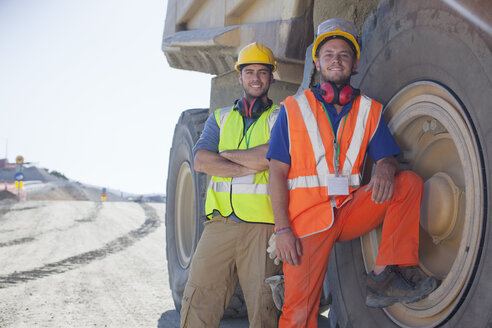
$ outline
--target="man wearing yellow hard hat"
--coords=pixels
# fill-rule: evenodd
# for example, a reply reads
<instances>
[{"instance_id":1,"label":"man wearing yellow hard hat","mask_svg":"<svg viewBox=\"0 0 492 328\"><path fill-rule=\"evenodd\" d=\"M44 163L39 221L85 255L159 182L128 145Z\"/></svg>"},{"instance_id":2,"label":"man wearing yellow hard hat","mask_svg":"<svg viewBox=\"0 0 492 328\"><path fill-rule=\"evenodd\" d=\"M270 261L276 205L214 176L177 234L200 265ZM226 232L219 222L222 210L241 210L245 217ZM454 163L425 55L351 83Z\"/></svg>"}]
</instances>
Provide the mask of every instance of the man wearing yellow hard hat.
<instances>
[{"instance_id":1,"label":"man wearing yellow hard hat","mask_svg":"<svg viewBox=\"0 0 492 328\"><path fill-rule=\"evenodd\" d=\"M397 302L412 303L429 295L437 286L436 278L426 276L418 267L419 215L423 186L421 178L411 171L400 171L395 156L401 153L382 116L382 105L350 85L350 79L357 69L360 52L355 26L344 19L330 19L319 25L312 56L320 76L320 84L284 100L273 131L267 156L270 160L270 189L275 219L276 255L282 260L285 280L285 301L279 323L279 327L316 327L321 291L331 251L335 242L357 238L382 224L382 235L375 267L368 275L366 305L372 307L387 307ZM361 186L362 170L366 154L374 160L376 167L368 185Z\"/></svg>"},{"instance_id":2,"label":"man wearing yellow hard hat","mask_svg":"<svg viewBox=\"0 0 492 328\"><path fill-rule=\"evenodd\" d=\"M235 68L238 72L238 80L243 89L243 95L229 107L217 109L207 120L201 136L194 148L194 169L212 176L207 192L205 210L207 221L192 261L189 278L184 291L181 313L181 327L218 327L224 312L235 290L238 281L241 285L247 308L250 327L277 327L279 311L275 307L270 288L265 282L265 278L279 273L281 267L274 264L265 251L274 228L274 220L268 188L268 162L265 157L272 128L278 114L278 108L268 97L269 88L273 80L273 72L278 68L272 52L268 47L256 42L243 48L240 52Z\"/></svg>"}]
</instances>

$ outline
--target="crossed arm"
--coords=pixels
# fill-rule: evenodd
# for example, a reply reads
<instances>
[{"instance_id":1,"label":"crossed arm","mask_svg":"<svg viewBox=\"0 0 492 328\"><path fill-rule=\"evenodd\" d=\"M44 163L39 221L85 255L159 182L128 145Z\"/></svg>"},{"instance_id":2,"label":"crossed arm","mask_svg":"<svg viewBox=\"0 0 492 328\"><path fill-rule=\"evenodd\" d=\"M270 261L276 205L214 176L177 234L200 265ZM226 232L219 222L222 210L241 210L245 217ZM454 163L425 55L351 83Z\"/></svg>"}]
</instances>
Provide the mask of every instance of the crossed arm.
<instances>
[{"instance_id":1,"label":"crossed arm","mask_svg":"<svg viewBox=\"0 0 492 328\"><path fill-rule=\"evenodd\" d=\"M194 160L194 167L196 171L204 172L210 175L221 177L238 177L257 173L268 169L268 161L265 157L269 146L269 143L249 149L243 150L228 150L217 153L204 149L200 149L196 152Z\"/></svg>"}]
</instances>

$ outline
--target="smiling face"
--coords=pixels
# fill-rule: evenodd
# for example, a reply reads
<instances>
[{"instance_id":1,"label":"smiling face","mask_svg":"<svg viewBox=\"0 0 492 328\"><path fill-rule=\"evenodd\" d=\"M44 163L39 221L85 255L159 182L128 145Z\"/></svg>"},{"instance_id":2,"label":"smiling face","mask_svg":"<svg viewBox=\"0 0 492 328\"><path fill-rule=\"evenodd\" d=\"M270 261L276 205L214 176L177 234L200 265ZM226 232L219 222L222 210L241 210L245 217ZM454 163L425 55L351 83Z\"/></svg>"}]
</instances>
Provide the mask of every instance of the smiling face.
<instances>
[{"instance_id":1,"label":"smiling face","mask_svg":"<svg viewBox=\"0 0 492 328\"><path fill-rule=\"evenodd\" d=\"M259 98L264 102L262 103L267 103L267 98L269 87L273 80L273 75L270 68L264 65L260 64L251 64L244 67L239 74L239 82L242 86L244 91L244 96L250 105L255 98Z\"/></svg>"},{"instance_id":2,"label":"smiling face","mask_svg":"<svg viewBox=\"0 0 492 328\"><path fill-rule=\"evenodd\" d=\"M358 62L355 58L353 51L347 42L341 39L331 39L323 44L319 51L319 55L315 61L315 65L318 72L320 72L320 78L321 84L331 81L332 82L339 86L343 84L349 84L352 73L356 71Z\"/></svg>"}]
</instances>

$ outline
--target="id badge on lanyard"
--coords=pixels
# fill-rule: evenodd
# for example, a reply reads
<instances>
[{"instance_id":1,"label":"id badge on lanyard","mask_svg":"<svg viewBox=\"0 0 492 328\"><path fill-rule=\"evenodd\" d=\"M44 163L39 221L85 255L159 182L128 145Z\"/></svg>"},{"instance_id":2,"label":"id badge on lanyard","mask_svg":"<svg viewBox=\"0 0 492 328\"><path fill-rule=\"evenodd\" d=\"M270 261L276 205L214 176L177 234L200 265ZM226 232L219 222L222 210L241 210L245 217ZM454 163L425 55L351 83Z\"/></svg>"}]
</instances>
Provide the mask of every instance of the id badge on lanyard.
<instances>
[{"instance_id":1,"label":"id badge on lanyard","mask_svg":"<svg viewBox=\"0 0 492 328\"><path fill-rule=\"evenodd\" d=\"M322 104L323 108L325 112L332 130L334 139L333 141L334 153L333 159L335 171L335 177L327 177L327 192L329 196L345 195L349 195L349 180L347 176L340 176L339 171L339 159L340 149L339 145L341 141L345 123L347 119L348 113L345 115L343 123L342 130L340 134L339 142L337 144L337 134L332 124L328 113L323 103Z\"/></svg>"},{"instance_id":2,"label":"id badge on lanyard","mask_svg":"<svg viewBox=\"0 0 492 328\"><path fill-rule=\"evenodd\" d=\"M332 196L343 195L348 195L349 193L349 188L348 177L342 176L334 177L328 177L327 182L327 187L328 195Z\"/></svg>"},{"instance_id":3,"label":"id badge on lanyard","mask_svg":"<svg viewBox=\"0 0 492 328\"><path fill-rule=\"evenodd\" d=\"M339 166L338 149L337 144L334 140L334 157L335 177L327 177L327 189L328 195L332 196L343 195L349 195L349 181L348 177L339 175Z\"/></svg>"}]
</instances>

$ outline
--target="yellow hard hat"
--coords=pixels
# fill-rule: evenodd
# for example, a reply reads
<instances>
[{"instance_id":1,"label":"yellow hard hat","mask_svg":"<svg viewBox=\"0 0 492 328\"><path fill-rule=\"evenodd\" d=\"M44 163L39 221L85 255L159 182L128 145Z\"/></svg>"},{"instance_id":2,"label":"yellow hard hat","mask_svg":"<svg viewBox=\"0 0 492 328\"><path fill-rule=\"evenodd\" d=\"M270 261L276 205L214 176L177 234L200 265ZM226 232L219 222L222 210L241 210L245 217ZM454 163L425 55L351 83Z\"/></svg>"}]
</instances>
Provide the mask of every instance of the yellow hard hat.
<instances>
[{"instance_id":1,"label":"yellow hard hat","mask_svg":"<svg viewBox=\"0 0 492 328\"><path fill-rule=\"evenodd\" d=\"M274 59L272 51L267 47L258 42L254 42L244 47L240 52L235 67L236 71L241 72L241 65L254 64L263 64L272 66L272 72L275 72L277 69L277 63Z\"/></svg>"},{"instance_id":2,"label":"yellow hard hat","mask_svg":"<svg viewBox=\"0 0 492 328\"><path fill-rule=\"evenodd\" d=\"M350 44L351 44L357 59L359 59L360 55L360 49L359 45L357 41L357 31L355 25L344 19L340 19L336 18L334 19L330 19L325 21L318 26L318 31L316 40L315 40L312 52L313 61L316 61L316 54L318 47L322 41L328 38L332 38L341 37Z\"/></svg>"}]
</instances>

